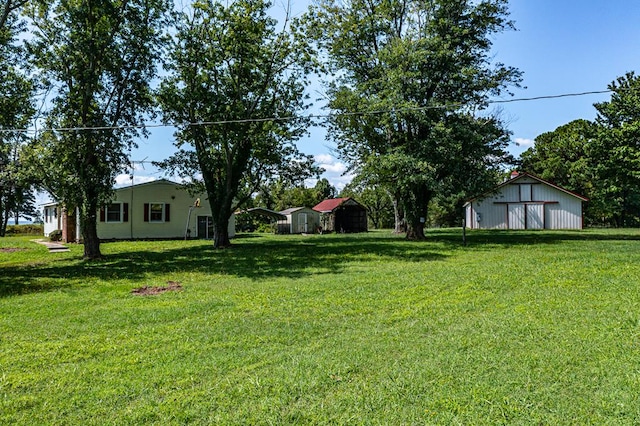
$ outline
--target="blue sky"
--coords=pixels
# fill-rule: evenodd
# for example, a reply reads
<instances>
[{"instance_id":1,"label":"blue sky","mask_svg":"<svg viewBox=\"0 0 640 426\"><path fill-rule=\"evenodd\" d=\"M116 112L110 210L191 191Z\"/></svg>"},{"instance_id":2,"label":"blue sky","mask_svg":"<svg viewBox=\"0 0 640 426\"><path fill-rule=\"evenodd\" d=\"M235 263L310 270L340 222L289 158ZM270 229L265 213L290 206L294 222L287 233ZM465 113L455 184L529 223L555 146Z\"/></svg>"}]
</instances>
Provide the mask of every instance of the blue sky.
<instances>
[{"instance_id":1,"label":"blue sky","mask_svg":"<svg viewBox=\"0 0 640 426\"><path fill-rule=\"evenodd\" d=\"M494 36L493 59L524 71L523 89L514 89L514 98L521 98L605 90L610 82L629 71L640 70L640 0L581 0L511 0L511 19L515 21L517 31L510 31ZM594 119L596 114L592 103L609 100L610 94L601 94L557 99L515 102L500 105L502 115L513 134L510 151L517 155L530 146L536 136L579 118ZM331 155L331 146L325 139L325 133L321 128L310 129L310 136L299 142L300 149L307 154L312 154L327 171L324 176L341 189L349 180L349 176L341 176L346 167ZM173 152L171 129L154 130L150 139L139 141L139 148L132 153L132 160L162 160ZM149 164L134 171L135 182L143 182L163 176ZM294 15L304 10L309 1L293 1ZM119 184L130 184L129 175L123 175L118 178ZM311 87L313 93L320 87Z\"/></svg>"}]
</instances>

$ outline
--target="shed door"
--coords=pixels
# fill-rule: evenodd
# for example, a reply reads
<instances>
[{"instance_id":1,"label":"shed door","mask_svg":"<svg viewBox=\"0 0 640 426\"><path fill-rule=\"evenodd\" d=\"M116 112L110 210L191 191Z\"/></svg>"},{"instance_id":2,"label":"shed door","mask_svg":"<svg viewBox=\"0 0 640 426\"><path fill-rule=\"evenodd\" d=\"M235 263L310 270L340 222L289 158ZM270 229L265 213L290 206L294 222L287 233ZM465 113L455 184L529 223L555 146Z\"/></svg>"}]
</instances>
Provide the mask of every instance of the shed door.
<instances>
[{"instance_id":1,"label":"shed door","mask_svg":"<svg viewBox=\"0 0 640 426\"><path fill-rule=\"evenodd\" d=\"M526 229L544 229L544 204L530 204L525 206L527 210L526 221Z\"/></svg>"},{"instance_id":2,"label":"shed door","mask_svg":"<svg viewBox=\"0 0 640 426\"><path fill-rule=\"evenodd\" d=\"M300 213L298 216L298 222L299 232L303 233L307 233L308 231L308 217L307 213Z\"/></svg>"},{"instance_id":3,"label":"shed door","mask_svg":"<svg viewBox=\"0 0 640 426\"><path fill-rule=\"evenodd\" d=\"M525 211L524 209L525 205L521 204L508 204L508 229L525 229Z\"/></svg>"}]
</instances>

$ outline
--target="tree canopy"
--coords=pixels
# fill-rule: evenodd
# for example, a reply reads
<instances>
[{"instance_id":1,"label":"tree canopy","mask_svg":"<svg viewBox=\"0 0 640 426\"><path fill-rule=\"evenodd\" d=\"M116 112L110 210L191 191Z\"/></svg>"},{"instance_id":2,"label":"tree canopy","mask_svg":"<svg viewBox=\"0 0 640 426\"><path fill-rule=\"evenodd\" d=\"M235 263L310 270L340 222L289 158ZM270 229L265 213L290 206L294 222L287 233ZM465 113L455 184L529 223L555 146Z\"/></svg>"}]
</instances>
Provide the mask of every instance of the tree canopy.
<instances>
[{"instance_id":1,"label":"tree canopy","mask_svg":"<svg viewBox=\"0 0 640 426\"><path fill-rule=\"evenodd\" d=\"M97 227L97 212L99 207L110 200L116 175L126 168L129 162L128 153L135 144L135 138L145 136L144 119L153 113L154 101L150 85L156 75L170 3L166 0L77 0L53 0L33 3L29 11L33 38L28 42L34 63L49 86L51 95L45 121L47 129L63 129L40 134L34 157L40 159L38 169L41 184L69 209L79 208L85 258L101 258Z\"/></svg>"},{"instance_id":2,"label":"tree canopy","mask_svg":"<svg viewBox=\"0 0 640 426\"><path fill-rule=\"evenodd\" d=\"M20 19L20 13L26 2L22 0L6 0L0 10L0 79L2 83L0 87L0 236L4 236L9 217L14 214L16 222L21 211L31 212L29 201L32 196L31 182L21 161L23 147L27 140L25 133L13 130L26 128L35 112L34 103L34 81L29 77L23 45L17 42L26 24Z\"/></svg>"},{"instance_id":3,"label":"tree canopy","mask_svg":"<svg viewBox=\"0 0 640 426\"><path fill-rule=\"evenodd\" d=\"M294 37L288 22L281 23L281 30L277 30L277 22L267 14L271 3L261 0L241 0L225 3L209 0L192 4L191 8L179 14L177 29L168 64L169 76L163 80L159 94L165 120L179 125L176 135L179 152L160 165L204 187L207 193L213 216L214 246L219 249L230 245L227 225L232 212L270 179L280 179L290 182L300 181L314 171L312 158L300 153L293 142L305 133L309 121L299 114L305 109L305 76L308 70L309 52L304 42Z\"/></svg>"},{"instance_id":4,"label":"tree canopy","mask_svg":"<svg viewBox=\"0 0 640 426\"><path fill-rule=\"evenodd\" d=\"M637 226L640 222L640 150L638 144L640 137L640 78L633 73L628 73L612 82L608 87L612 92L611 100L595 104L597 115L596 121L576 120L536 137L534 146L521 154L522 168L589 198L585 211L585 222L591 224L620 226Z\"/></svg>"},{"instance_id":5,"label":"tree canopy","mask_svg":"<svg viewBox=\"0 0 640 426\"><path fill-rule=\"evenodd\" d=\"M324 0L313 6L308 30L327 59L326 66L337 77L328 83L329 107L333 113L328 133L335 142L340 156L358 174L365 175L369 182L384 186L396 199L405 216L409 237L423 238L428 203L437 195L451 191L461 195L475 193L493 183L487 176L510 158L505 149L509 141L509 134L497 116L480 112L487 107L488 96L502 93L508 86L520 84L520 72L514 68L490 62L491 35L512 28L505 0L495 0L478 2L457 0L417 1L374 1L352 0L344 2Z\"/></svg>"}]
</instances>

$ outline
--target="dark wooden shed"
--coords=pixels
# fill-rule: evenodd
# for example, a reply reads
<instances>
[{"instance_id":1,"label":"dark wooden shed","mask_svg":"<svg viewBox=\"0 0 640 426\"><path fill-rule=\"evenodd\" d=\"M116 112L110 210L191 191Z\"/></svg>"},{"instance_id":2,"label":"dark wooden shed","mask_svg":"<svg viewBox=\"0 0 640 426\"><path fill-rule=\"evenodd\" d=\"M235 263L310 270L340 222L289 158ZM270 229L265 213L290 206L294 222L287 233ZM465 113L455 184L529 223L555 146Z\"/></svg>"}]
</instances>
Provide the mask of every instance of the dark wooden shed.
<instances>
[{"instance_id":1,"label":"dark wooden shed","mask_svg":"<svg viewBox=\"0 0 640 426\"><path fill-rule=\"evenodd\" d=\"M324 231L344 232L349 233L364 232L368 232L367 217L367 211L365 207L351 198L336 198L325 200L313 207L313 210L318 211L321 215L321 225Z\"/></svg>"}]
</instances>

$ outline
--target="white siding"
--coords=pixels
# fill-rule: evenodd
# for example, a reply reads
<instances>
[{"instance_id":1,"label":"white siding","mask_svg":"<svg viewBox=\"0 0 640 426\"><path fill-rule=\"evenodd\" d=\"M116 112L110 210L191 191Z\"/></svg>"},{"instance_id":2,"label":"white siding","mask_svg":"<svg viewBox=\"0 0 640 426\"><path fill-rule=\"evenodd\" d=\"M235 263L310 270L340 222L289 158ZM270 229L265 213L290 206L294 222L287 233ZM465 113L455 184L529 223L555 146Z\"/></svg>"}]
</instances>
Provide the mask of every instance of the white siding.
<instances>
[{"instance_id":1,"label":"white siding","mask_svg":"<svg viewBox=\"0 0 640 426\"><path fill-rule=\"evenodd\" d=\"M467 226L476 229L529 229L582 229L582 200L572 195L526 175L497 189L496 193L468 203L466 207Z\"/></svg>"},{"instance_id":2,"label":"white siding","mask_svg":"<svg viewBox=\"0 0 640 426\"><path fill-rule=\"evenodd\" d=\"M61 229L61 216L59 207L55 204L44 205L43 210L44 232L44 236L48 237L50 233L56 230Z\"/></svg>"},{"instance_id":3,"label":"white siding","mask_svg":"<svg viewBox=\"0 0 640 426\"><path fill-rule=\"evenodd\" d=\"M508 204L508 229L525 229L525 205L521 204Z\"/></svg>"},{"instance_id":4,"label":"white siding","mask_svg":"<svg viewBox=\"0 0 640 426\"><path fill-rule=\"evenodd\" d=\"M544 204L525 204L526 210L526 229L544 229L545 225L544 210Z\"/></svg>"},{"instance_id":5,"label":"white siding","mask_svg":"<svg viewBox=\"0 0 640 426\"><path fill-rule=\"evenodd\" d=\"M190 236L197 237L197 216L211 216L211 209L205 194L192 196L178 185L167 181L157 181L151 183L116 189L113 202L128 203L128 221L113 223L98 221L98 236L102 239L133 239L156 238L180 238L184 237L189 216L189 209L193 206L196 199L200 197L200 207L193 209L189 222ZM153 222L145 221L143 205L148 203L161 203L168 204L170 213L169 221L159 222ZM228 228L230 237L235 236L235 222L232 215Z\"/></svg>"}]
</instances>

